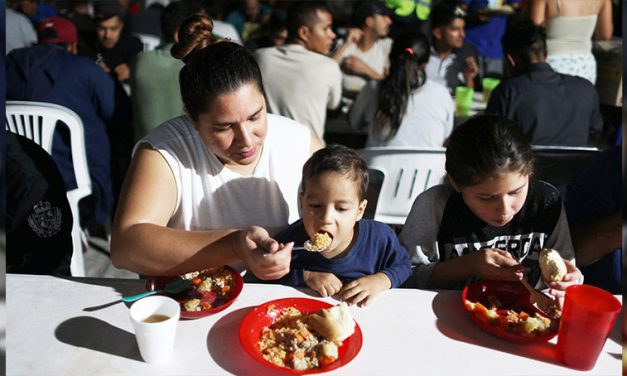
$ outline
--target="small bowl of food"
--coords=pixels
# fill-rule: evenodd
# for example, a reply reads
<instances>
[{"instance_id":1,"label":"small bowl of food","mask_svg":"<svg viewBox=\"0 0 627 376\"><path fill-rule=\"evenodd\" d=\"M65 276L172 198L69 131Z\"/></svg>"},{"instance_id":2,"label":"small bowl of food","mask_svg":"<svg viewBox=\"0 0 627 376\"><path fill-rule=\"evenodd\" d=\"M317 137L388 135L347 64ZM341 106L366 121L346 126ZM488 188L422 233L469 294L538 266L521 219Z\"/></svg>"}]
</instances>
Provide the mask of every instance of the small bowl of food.
<instances>
[{"instance_id":1,"label":"small bowl of food","mask_svg":"<svg viewBox=\"0 0 627 376\"><path fill-rule=\"evenodd\" d=\"M345 303L334 306L324 301L306 298L286 298L269 301L256 307L245 316L240 325L239 337L244 350L257 361L265 366L284 373L299 374L321 373L342 367L352 361L359 352L362 345L362 332Z\"/></svg>"},{"instance_id":2,"label":"small bowl of food","mask_svg":"<svg viewBox=\"0 0 627 376\"><path fill-rule=\"evenodd\" d=\"M526 288L519 282L499 281L477 281L466 286L462 292L462 302L471 319L483 330L498 337L511 341L522 343L539 343L548 341L556 335L559 327L559 319L547 316L532 304L529 299L530 295Z\"/></svg>"},{"instance_id":3,"label":"small bowl of food","mask_svg":"<svg viewBox=\"0 0 627 376\"><path fill-rule=\"evenodd\" d=\"M240 274L231 267L226 264L225 266L188 273L180 276L162 277L154 277L147 280L146 285L146 289L150 291L161 289L170 282L180 279L186 279L191 281L188 288L179 293L167 295L173 298L179 302L181 306L181 318L188 319L195 319L219 312L229 307L239 295L243 288L243 280Z\"/></svg>"}]
</instances>

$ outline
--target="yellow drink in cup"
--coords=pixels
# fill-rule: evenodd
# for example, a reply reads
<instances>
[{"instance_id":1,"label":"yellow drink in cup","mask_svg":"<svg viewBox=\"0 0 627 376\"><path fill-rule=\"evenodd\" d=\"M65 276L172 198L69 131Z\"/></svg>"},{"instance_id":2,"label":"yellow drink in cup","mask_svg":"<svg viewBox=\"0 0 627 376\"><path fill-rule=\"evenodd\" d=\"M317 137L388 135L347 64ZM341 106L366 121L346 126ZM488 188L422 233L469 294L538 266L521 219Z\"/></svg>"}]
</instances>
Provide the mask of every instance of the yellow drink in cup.
<instances>
[{"instance_id":1,"label":"yellow drink in cup","mask_svg":"<svg viewBox=\"0 0 627 376\"><path fill-rule=\"evenodd\" d=\"M495 78L483 78L482 80L483 94L483 100L486 104L488 101L492 91L500 84L500 80Z\"/></svg>"}]
</instances>

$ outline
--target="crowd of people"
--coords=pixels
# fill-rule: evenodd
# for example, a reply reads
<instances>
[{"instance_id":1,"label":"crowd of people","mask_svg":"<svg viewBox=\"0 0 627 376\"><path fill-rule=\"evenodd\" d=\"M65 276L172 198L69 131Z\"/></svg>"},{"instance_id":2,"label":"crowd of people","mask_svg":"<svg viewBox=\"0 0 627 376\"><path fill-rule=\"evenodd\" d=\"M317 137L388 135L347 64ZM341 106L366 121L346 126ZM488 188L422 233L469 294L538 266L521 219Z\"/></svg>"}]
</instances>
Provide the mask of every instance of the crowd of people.
<instances>
[{"instance_id":1,"label":"crowd of people","mask_svg":"<svg viewBox=\"0 0 627 376\"><path fill-rule=\"evenodd\" d=\"M568 0L508 0L496 6L486 0L441 0L406 15L393 7L397 2L372 0L337 2L244 0L229 8L230 3L196 0L158 1L107 0L58 2L55 7L39 0L7 1L7 22L17 25L7 37L7 99L57 103L75 111L82 118L93 193L81 206L80 224L95 233L111 223L111 259L114 266L145 275L173 275L229 264L236 265L255 280L310 287L322 296L332 296L363 307L388 288L458 288L477 278L515 280L526 279L561 299L567 286L588 281L604 274L620 275L620 243L608 241L600 252L593 245L594 228L615 229L618 203L605 197L614 183L612 172L595 179L608 179L605 190L588 188L583 177L565 198L550 184L534 179L533 145L586 146L610 124L605 124L590 69L591 43L572 51L562 39L570 18L588 17L585 39L611 37L611 4L605 0L587 0L595 5L573 10ZM383 223L363 218L367 204L368 167L351 145L326 145L328 120L342 104L350 106L344 121L368 134L366 146L446 147L447 182L419 194L399 234ZM484 77L500 78L484 113L455 126L454 90L462 85L479 91ZM569 269L562 282L543 282L537 261L541 248L557 248ZM73 184L67 137L58 132L52 155L67 188ZM314 254L294 249L319 232L333 238L326 250ZM608 210L596 210L578 203L596 196L606 198ZM149 33L162 41L157 49L145 50L141 38ZM613 292L620 291L620 278L595 283ZM597 162L614 172L613 157ZM60 274L58 264L46 270L31 271ZM572 214L576 232L571 241L569 221Z\"/></svg>"}]
</instances>

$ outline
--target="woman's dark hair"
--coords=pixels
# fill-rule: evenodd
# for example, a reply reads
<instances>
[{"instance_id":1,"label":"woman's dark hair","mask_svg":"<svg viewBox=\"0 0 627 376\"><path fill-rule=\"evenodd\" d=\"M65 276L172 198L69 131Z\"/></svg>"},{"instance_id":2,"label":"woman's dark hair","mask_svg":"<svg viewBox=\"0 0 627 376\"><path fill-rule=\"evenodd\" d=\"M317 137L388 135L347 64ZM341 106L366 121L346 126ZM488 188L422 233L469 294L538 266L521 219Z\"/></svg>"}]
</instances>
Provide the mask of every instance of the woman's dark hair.
<instances>
[{"instance_id":1,"label":"woman's dark hair","mask_svg":"<svg viewBox=\"0 0 627 376\"><path fill-rule=\"evenodd\" d=\"M510 172L520 173L524 175L532 175L534 170L534 158L530 143L523 134L519 126L513 122L499 116L491 115L479 115L471 118L456 128L451 134L446 151L446 170L448 174L459 187L477 185L487 178Z\"/></svg>"},{"instance_id":2,"label":"woman's dark hair","mask_svg":"<svg viewBox=\"0 0 627 376\"><path fill-rule=\"evenodd\" d=\"M174 45L171 50L172 56L185 62L185 66L181 70L179 77L182 100L193 120L197 120L199 114L207 111L211 100L217 96L234 91L246 84L254 83L265 97L261 73L257 63L252 55L243 47L235 43L222 39L218 39L212 34L213 22L208 16L201 14L195 14L182 23L179 29L179 42Z\"/></svg>"},{"instance_id":3,"label":"woman's dark hair","mask_svg":"<svg viewBox=\"0 0 627 376\"><path fill-rule=\"evenodd\" d=\"M426 36L418 30L401 33L394 39L389 56L390 64L389 74L382 80L378 96L378 104L374 120L374 133L381 140L387 140L397 133L406 110L409 97L413 91L422 86L427 78L422 65L428 62L430 54L430 45Z\"/></svg>"},{"instance_id":4,"label":"woman's dark hair","mask_svg":"<svg viewBox=\"0 0 627 376\"><path fill-rule=\"evenodd\" d=\"M323 173L328 172L336 172L348 177L358 185L358 193L360 201L365 199L368 187L369 175L367 164L359 154L352 149L342 145L334 144L317 151L310 157L303 167L301 185L302 191L306 193L306 183L309 179L319 176Z\"/></svg>"}]
</instances>

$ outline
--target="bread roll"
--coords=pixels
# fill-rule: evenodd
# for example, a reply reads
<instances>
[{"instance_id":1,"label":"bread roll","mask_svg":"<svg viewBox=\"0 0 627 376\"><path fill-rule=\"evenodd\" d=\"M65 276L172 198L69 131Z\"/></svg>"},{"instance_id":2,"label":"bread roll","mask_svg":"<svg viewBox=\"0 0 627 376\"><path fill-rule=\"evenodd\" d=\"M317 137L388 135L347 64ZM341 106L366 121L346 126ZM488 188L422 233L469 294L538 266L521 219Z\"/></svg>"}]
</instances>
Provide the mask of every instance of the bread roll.
<instances>
[{"instance_id":1,"label":"bread roll","mask_svg":"<svg viewBox=\"0 0 627 376\"><path fill-rule=\"evenodd\" d=\"M313 329L327 340L334 342L340 342L352 335L354 332L355 323L351 313L346 303L342 302L334 307L321 309L317 312L309 316L308 322L313 328Z\"/></svg>"},{"instance_id":2,"label":"bread roll","mask_svg":"<svg viewBox=\"0 0 627 376\"><path fill-rule=\"evenodd\" d=\"M561 281L567 272L566 266L562 258L559 253L555 250L547 248L541 250L539 258L539 264L544 278L548 281Z\"/></svg>"}]
</instances>

